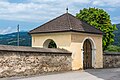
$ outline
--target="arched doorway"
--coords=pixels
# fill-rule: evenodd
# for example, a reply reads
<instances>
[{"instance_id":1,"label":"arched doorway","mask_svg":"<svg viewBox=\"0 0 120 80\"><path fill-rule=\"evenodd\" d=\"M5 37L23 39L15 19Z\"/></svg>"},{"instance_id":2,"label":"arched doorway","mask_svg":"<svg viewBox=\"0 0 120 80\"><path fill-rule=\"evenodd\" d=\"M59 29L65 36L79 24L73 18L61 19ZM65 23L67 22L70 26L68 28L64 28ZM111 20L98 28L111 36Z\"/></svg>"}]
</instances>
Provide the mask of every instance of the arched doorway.
<instances>
[{"instance_id":1,"label":"arched doorway","mask_svg":"<svg viewBox=\"0 0 120 80\"><path fill-rule=\"evenodd\" d=\"M83 68L86 69L92 68L92 47L91 43L89 39L87 39L84 41L83 48L83 52L84 50L83 55Z\"/></svg>"},{"instance_id":2,"label":"arched doorway","mask_svg":"<svg viewBox=\"0 0 120 80\"><path fill-rule=\"evenodd\" d=\"M56 41L51 40L53 39L48 39L43 43L43 47L46 48L57 48L57 46L55 42Z\"/></svg>"}]
</instances>

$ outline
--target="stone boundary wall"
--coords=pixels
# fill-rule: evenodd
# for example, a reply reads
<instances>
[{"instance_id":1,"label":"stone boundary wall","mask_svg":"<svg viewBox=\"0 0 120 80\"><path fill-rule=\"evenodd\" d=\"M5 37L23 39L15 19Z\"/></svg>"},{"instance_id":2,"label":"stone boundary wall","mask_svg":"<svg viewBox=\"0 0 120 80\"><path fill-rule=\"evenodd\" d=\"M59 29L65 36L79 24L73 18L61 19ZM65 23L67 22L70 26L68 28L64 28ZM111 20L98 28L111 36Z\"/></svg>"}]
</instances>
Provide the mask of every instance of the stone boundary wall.
<instances>
[{"instance_id":1,"label":"stone boundary wall","mask_svg":"<svg viewBox=\"0 0 120 80\"><path fill-rule=\"evenodd\" d=\"M120 68L120 53L118 52L104 52L103 57L103 64L104 68Z\"/></svg>"},{"instance_id":2,"label":"stone boundary wall","mask_svg":"<svg viewBox=\"0 0 120 80\"><path fill-rule=\"evenodd\" d=\"M66 71L70 71L72 69L71 66L71 53L64 53L64 50L62 53L58 52L59 53L55 52L56 53L52 52L39 52L41 51L37 52L33 51L34 52L30 51L31 52L25 51L10 51L0 50L0 76L1 78L4 77L21 76L27 76L41 74L49 72L53 72Z\"/></svg>"}]
</instances>

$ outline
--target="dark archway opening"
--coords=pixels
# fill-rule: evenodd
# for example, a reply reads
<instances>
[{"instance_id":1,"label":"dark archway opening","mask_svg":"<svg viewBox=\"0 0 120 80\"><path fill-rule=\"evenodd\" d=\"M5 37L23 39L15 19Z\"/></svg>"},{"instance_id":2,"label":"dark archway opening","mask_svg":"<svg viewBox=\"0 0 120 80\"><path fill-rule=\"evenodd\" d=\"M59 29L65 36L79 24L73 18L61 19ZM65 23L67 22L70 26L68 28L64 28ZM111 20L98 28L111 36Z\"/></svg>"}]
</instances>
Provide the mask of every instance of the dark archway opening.
<instances>
[{"instance_id":1,"label":"dark archway opening","mask_svg":"<svg viewBox=\"0 0 120 80\"><path fill-rule=\"evenodd\" d=\"M83 55L83 67L84 69L88 69L92 68L92 47L91 43L89 39L87 39L84 41L83 48L83 52L84 50Z\"/></svg>"},{"instance_id":2,"label":"dark archway opening","mask_svg":"<svg viewBox=\"0 0 120 80\"><path fill-rule=\"evenodd\" d=\"M51 39L48 39L44 42L43 47L46 48L57 48L57 46L55 42Z\"/></svg>"},{"instance_id":3,"label":"dark archway opening","mask_svg":"<svg viewBox=\"0 0 120 80\"><path fill-rule=\"evenodd\" d=\"M48 45L48 48L57 48L57 45L56 44L52 39Z\"/></svg>"}]
</instances>

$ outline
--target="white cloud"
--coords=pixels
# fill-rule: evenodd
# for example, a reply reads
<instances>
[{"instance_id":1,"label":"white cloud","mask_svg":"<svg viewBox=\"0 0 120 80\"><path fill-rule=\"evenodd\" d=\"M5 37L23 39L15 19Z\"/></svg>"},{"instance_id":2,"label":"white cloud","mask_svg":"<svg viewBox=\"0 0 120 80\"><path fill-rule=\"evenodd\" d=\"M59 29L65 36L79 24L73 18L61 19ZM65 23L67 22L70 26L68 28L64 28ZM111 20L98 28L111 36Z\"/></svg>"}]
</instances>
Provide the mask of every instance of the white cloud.
<instances>
[{"instance_id":1,"label":"white cloud","mask_svg":"<svg viewBox=\"0 0 120 80\"><path fill-rule=\"evenodd\" d=\"M61 14L65 13L65 9L67 6L71 9L68 10L73 14L74 12L74 15L78 11L84 7L89 6L87 5L92 6L92 5L101 6L105 6L107 5L111 6L106 9L107 10L112 11L115 9L112 7L120 6L119 3L120 5L120 0L113 0L115 1L111 0L41 0L43 1L39 0L28 0L27 2L23 3L11 3L7 1L9 0L0 0L0 19L9 20L24 21L41 22L47 21Z\"/></svg>"},{"instance_id":2,"label":"white cloud","mask_svg":"<svg viewBox=\"0 0 120 80\"><path fill-rule=\"evenodd\" d=\"M93 1L92 4L95 5L104 6L105 5L103 1L99 0L95 0L97 1Z\"/></svg>"},{"instance_id":3,"label":"white cloud","mask_svg":"<svg viewBox=\"0 0 120 80\"><path fill-rule=\"evenodd\" d=\"M39 0L31 0L31 2L46 3L51 3L49 2L58 3L62 3L62 4L75 2L82 3L89 3L91 1L89 0L41 0L43 1Z\"/></svg>"},{"instance_id":4,"label":"white cloud","mask_svg":"<svg viewBox=\"0 0 120 80\"><path fill-rule=\"evenodd\" d=\"M91 4L99 6L103 6L116 7L120 7L120 0L95 0L91 2L93 3Z\"/></svg>"},{"instance_id":5,"label":"white cloud","mask_svg":"<svg viewBox=\"0 0 120 80\"><path fill-rule=\"evenodd\" d=\"M5 34L15 32L15 31L12 27L8 27L5 29L0 30L0 34Z\"/></svg>"},{"instance_id":6,"label":"white cloud","mask_svg":"<svg viewBox=\"0 0 120 80\"><path fill-rule=\"evenodd\" d=\"M120 20L120 16L116 16L118 17L113 17L114 20Z\"/></svg>"},{"instance_id":7,"label":"white cloud","mask_svg":"<svg viewBox=\"0 0 120 80\"><path fill-rule=\"evenodd\" d=\"M44 4L40 4L31 2L27 3L11 3L4 1L0 1L0 19L15 20L22 21L20 20L27 21L35 21L42 20L46 20L49 19L49 15L51 17L53 17L54 14L54 16L58 13L56 12L60 12L62 11L61 7L63 6L59 5L56 5L56 8L54 5ZM60 11L57 11L58 10ZM47 16L47 19L46 18Z\"/></svg>"},{"instance_id":8,"label":"white cloud","mask_svg":"<svg viewBox=\"0 0 120 80\"><path fill-rule=\"evenodd\" d=\"M115 24L120 23L120 16L117 16L112 18L112 23Z\"/></svg>"},{"instance_id":9,"label":"white cloud","mask_svg":"<svg viewBox=\"0 0 120 80\"><path fill-rule=\"evenodd\" d=\"M115 11L117 9L115 8L108 8L105 10L111 11Z\"/></svg>"}]
</instances>

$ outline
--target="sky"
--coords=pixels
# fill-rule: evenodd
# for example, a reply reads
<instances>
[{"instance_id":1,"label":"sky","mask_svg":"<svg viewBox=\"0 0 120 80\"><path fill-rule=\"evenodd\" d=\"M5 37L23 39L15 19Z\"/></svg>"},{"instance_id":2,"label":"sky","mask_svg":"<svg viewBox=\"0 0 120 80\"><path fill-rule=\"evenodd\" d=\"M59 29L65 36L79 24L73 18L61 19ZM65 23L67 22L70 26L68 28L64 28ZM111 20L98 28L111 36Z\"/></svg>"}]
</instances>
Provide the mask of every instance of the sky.
<instances>
[{"instance_id":1,"label":"sky","mask_svg":"<svg viewBox=\"0 0 120 80\"><path fill-rule=\"evenodd\" d=\"M103 9L110 15L112 23L115 24L116 24L120 23L120 0L0 0L0 34L5 34L15 32L17 31L17 26L19 23L20 27L20 31L29 31L51 20L65 13L67 6L69 9L69 13L73 14L74 15L84 8L94 7Z\"/></svg>"}]
</instances>

